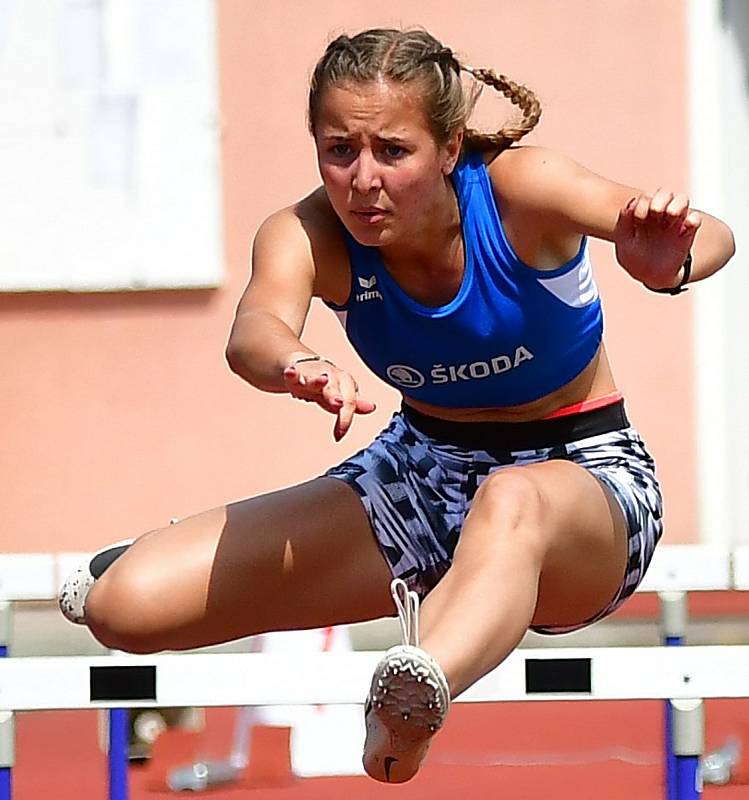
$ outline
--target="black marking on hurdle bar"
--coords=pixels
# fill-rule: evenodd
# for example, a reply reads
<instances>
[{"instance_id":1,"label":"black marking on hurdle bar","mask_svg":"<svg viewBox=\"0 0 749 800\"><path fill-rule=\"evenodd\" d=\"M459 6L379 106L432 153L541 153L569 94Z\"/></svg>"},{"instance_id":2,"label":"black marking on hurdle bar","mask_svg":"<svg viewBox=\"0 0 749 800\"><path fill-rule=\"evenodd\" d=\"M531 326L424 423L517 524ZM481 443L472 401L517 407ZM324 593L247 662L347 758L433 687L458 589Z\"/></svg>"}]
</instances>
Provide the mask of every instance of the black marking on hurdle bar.
<instances>
[{"instance_id":1,"label":"black marking on hurdle bar","mask_svg":"<svg viewBox=\"0 0 749 800\"><path fill-rule=\"evenodd\" d=\"M526 694L566 693L571 694L588 694L592 693L591 672L591 658L574 658L542 659L526 658L525 663L525 672Z\"/></svg>"},{"instance_id":2,"label":"black marking on hurdle bar","mask_svg":"<svg viewBox=\"0 0 749 800\"><path fill-rule=\"evenodd\" d=\"M90 701L125 701L156 700L156 666L112 666L90 667Z\"/></svg>"}]
</instances>

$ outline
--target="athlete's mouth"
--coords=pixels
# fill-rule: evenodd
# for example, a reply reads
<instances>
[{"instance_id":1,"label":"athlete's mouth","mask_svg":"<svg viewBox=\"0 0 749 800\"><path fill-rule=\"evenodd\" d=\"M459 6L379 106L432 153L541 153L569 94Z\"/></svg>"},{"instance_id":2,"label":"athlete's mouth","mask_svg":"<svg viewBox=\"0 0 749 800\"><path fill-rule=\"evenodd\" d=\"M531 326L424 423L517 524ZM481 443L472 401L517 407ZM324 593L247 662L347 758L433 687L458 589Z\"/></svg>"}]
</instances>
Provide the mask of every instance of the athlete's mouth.
<instances>
[{"instance_id":1,"label":"athlete's mouth","mask_svg":"<svg viewBox=\"0 0 749 800\"><path fill-rule=\"evenodd\" d=\"M350 212L359 220L369 224L374 224L380 222L384 219L388 212L383 209L376 207L368 207L364 208L354 209Z\"/></svg>"}]
</instances>

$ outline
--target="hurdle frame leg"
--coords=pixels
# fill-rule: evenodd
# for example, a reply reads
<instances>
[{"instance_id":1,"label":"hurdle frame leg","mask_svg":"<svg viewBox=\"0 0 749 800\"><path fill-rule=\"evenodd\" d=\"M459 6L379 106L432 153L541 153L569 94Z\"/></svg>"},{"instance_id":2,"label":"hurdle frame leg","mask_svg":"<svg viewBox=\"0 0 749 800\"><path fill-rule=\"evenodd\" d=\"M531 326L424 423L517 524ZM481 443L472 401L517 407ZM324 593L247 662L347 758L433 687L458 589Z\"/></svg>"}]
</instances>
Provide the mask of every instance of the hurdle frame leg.
<instances>
[{"instance_id":1,"label":"hurdle frame leg","mask_svg":"<svg viewBox=\"0 0 749 800\"><path fill-rule=\"evenodd\" d=\"M688 597L685 591L658 592L660 607L660 632L662 644L668 647L684 646L686 634L688 615ZM673 709L672 702L667 700L663 703L664 725L664 776L666 800L680 800L678 793L678 762L674 751L673 734Z\"/></svg>"},{"instance_id":2,"label":"hurdle frame leg","mask_svg":"<svg viewBox=\"0 0 749 800\"><path fill-rule=\"evenodd\" d=\"M13 712L0 712L0 800L12 800L12 770L15 760L15 718Z\"/></svg>"},{"instance_id":3,"label":"hurdle frame leg","mask_svg":"<svg viewBox=\"0 0 749 800\"><path fill-rule=\"evenodd\" d=\"M676 800L699 800L702 796L702 778L700 768L700 760L704 751L705 736L704 727L704 703L702 699L685 700L685 699L670 701L673 724L673 746L676 763Z\"/></svg>"},{"instance_id":4,"label":"hurdle frame leg","mask_svg":"<svg viewBox=\"0 0 749 800\"><path fill-rule=\"evenodd\" d=\"M13 712L9 711L0 713L0 800L12 800L12 770L15 763L15 716ZM8 601L1 601L0 606L0 658L7 658L11 652L9 646L10 640L12 616L12 603Z\"/></svg>"},{"instance_id":5,"label":"hurdle frame leg","mask_svg":"<svg viewBox=\"0 0 749 800\"><path fill-rule=\"evenodd\" d=\"M109 720L108 775L108 800L128 800L129 787L128 762L129 718L130 718L129 709L111 709L108 714Z\"/></svg>"}]
</instances>

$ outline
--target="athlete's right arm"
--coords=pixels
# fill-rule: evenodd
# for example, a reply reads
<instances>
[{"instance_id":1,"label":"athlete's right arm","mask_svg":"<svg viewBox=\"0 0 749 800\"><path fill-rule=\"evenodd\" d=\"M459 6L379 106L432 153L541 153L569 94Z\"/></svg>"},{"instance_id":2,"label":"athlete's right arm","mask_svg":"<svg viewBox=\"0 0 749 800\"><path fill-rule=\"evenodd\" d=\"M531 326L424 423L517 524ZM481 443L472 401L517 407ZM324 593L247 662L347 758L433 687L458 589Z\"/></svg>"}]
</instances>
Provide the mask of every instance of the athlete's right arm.
<instances>
[{"instance_id":1,"label":"athlete's right arm","mask_svg":"<svg viewBox=\"0 0 749 800\"><path fill-rule=\"evenodd\" d=\"M315 354L299 340L309 309L315 285L315 266L310 239L295 208L286 208L272 215L259 228L253 244L251 278L239 302L226 351L227 360L232 370L250 384L264 391L277 392L289 391L283 379L284 370L297 359Z\"/></svg>"},{"instance_id":2,"label":"athlete's right arm","mask_svg":"<svg viewBox=\"0 0 749 800\"><path fill-rule=\"evenodd\" d=\"M350 276L347 253L331 211L320 193L315 193L296 206L274 214L259 228L253 247L252 276L239 304L226 352L227 359L232 370L255 387L270 392L288 392L296 398L313 402L336 417L333 433L336 440L340 440L350 428L355 414L368 414L375 410L375 404L359 396L358 384L349 373L322 359L301 342L300 338L313 296L321 296L342 303L347 295Z\"/></svg>"}]
</instances>

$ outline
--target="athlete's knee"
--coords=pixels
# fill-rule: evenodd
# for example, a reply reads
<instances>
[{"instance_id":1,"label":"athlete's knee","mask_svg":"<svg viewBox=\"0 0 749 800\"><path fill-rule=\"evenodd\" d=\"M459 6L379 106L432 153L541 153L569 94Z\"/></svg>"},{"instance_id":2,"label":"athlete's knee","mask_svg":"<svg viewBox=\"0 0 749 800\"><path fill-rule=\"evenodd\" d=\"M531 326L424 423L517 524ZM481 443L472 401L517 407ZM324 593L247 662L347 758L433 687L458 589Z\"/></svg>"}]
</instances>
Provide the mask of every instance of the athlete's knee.
<instances>
[{"instance_id":1,"label":"athlete's knee","mask_svg":"<svg viewBox=\"0 0 749 800\"><path fill-rule=\"evenodd\" d=\"M544 523L547 516L547 500L537 477L523 467L506 467L496 471L487 477L479 488L473 502L471 516L477 521L483 522L494 536L503 536L518 537L522 543L537 546L543 550L548 546L548 526Z\"/></svg>"},{"instance_id":2,"label":"athlete's knee","mask_svg":"<svg viewBox=\"0 0 749 800\"><path fill-rule=\"evenodd\" d=\"M499 517L511 523L516 519L539 518L542 513L544 502L543 492L536 477L531 475L522 467L507 467L495 471L484 480L476 493L473 504L474 511L484 514Z\"/></svg>"},{"instance_id":3,"label":"athlete's knee","mask_svg":"<svg viewBox=\"0 0 749 800\"><path fill-rule=\"evenodd\" d=\"M154 584L143 576L117 573L103 575L91 588L86 599L85 620L94 637L106 647L133 653L146 654L164 649L155 626L159 616L159 610L163 608L164 597Z\"/></svg>"}]
</instances>

